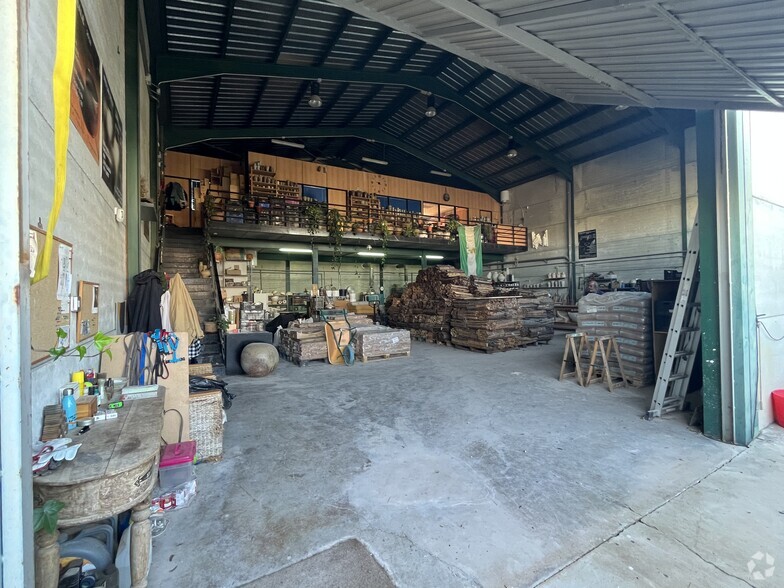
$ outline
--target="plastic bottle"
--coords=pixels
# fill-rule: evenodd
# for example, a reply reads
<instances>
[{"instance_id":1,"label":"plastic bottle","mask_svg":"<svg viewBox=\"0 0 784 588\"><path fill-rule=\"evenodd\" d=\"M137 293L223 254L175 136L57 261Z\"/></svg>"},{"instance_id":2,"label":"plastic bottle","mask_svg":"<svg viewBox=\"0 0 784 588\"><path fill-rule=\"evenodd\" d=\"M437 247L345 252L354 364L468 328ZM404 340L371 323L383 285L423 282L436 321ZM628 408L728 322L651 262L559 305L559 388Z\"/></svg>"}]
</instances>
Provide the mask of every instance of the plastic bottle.
<instances>
[{"instance_id":1,"label":"plastic bottle","mask_svg":"<svg viewBox=\"0 0 784 588\"><path fill-rule=\"evenodd\" d=\"M73 388L67 388L63 391L62 406L65 416L67 422L68 430L76 429L76 422L77 410L76 401L74 397L74 392Z\"/></svg>"}]
</instances>

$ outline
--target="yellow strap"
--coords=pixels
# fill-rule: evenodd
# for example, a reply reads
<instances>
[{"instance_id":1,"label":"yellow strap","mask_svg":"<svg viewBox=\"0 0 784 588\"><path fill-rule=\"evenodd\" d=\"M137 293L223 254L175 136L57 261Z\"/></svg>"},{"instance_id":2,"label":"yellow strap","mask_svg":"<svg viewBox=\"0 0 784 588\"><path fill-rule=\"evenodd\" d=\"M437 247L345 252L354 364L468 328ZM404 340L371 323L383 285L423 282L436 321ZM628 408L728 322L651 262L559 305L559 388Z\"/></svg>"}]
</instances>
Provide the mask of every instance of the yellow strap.
<instances>
[{"instance_id":1,"label":"yellow strap","mask_svg":"<svg viewBox=\"0 0 784 588\"><path fill-rule=\"evenodd\" d=\"M70 126L70 96L75 48L76 10L77 0L58 0L56 57L53 75L54 125L55 164L53 204L49 216L44 247L37 259L33 284L47 277L49 270L54 231L58 220L65 190L67 154Z\"/></svg>"}]
</instances>

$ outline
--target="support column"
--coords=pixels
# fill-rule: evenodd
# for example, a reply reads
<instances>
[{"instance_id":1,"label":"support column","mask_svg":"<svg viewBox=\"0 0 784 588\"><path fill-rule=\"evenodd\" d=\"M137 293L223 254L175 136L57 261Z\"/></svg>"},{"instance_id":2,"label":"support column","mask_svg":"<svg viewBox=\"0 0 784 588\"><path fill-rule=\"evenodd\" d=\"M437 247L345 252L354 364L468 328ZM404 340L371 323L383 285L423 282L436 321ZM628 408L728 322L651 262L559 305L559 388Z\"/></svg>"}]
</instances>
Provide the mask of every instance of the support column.
<instances>
[{"instance_id":1,"label":"support column","mask_svg":"<svg viewBox=\"0 0 784 588\"><path fill-rule=\"evenodd\" d=\"M319 263L318 254L319 256L318 248L314 245L312 249L312 284L319 285Z\"/></svg>"},{"instance_id":2,"label":"support column","mask_svg":"<svg viewBox=\"0 0 784 588\"><path fill-rule=\"evenodd\" d=\"M127 229L127 279L130 289L131 281L140 270L140 215L139 170L139 108L138 59L138 21L139 17L138 0L125 0L125 36L124 40L125 58L125 117L126 161L125 172L126 184L125 205Z\"/></svg>"},{"instance_id":3,"label":"support column","mask_svg":"<svg viewBox=\"0 0 784 588\"><path fill-rule=\"evenodd\" d=\"M3 34L0 38L0 69L6 90L0 93L0 158L6 171L0 184L0 232L5 238L3 254L0 258L0 333L4 342L0 349L0 412L3 421L0 430L0 570L0 586L34 586L33 561L33 521L31 451L32 430L31 423L31 383L30 332L29 201L28 112L29 108L28 83L28 2L0 2L0 20L3 24Z\"/></svg>"},{"instance_id":4,"label":"support column","mask_svg":"<svg viewBox=\"0 0 784 588\"><path fill-rule=\"evenodd\" d=\"M426 255L424 251L422 251L421 254L421 267L422 269L426 269L428 267L427 264L427 260Z\"/></svg>"},{"instance_id":5,"label":"support column","mask_svg":"<svg viewBox=\"0 0 784 588\"><path fill-rule=\"evenodd\" d=\"M686 157L685 130L681 130L678 140L680 181L680 203L681 225L681 235L683 258L685 260L688 247L688 232L687 207L687 191L686 168Z\"/></svg>"},{"instance_id":6,"label":"support column","mask_svg":"<svg viewBox=\"0 0 784 588\"><path fill-rule=\"evenodd\" d=\"M285 259L285 288L286 292L291 292L291 263L289 259Z\"/></svg>"},{"instance_id":7,"label":"support column","mask_svg":"<svg viewBox=\"0 0 784 588\"><path fill-rule=\"evenodd\" d=\"M578 298L577 285L577 272L576 268L577 262L577 254L576 243L577 237L575 233L574 198L574 185L573 181L567 181L567 241L568 247L567 256L569 256L571 261L569 267L569 294L571 302L576 303Z\"/></svg>"},{"instance_id":8,"label":"support column","mask_svg":"<svg viewBox=\"0 0 784 588\"><path fill-rule=\"evenodd\" d=\"M754 263L753 206L751 187L749 114L737 111L726 112L725 126L726 130L726 193L728 244L729 250L726 259L729 278L729 308L731 345L732 425L733 443L747 446L758 432L757 363L756 310Z\"/></svg>"},{"instance_id":9,"label":"support column","mask_svg":"<svg viewBox=\"0 0 784 588\"><path fill-rule=\"evenodd\" d=\"M721 357L720 334L718 248L717 229L717 203L718 115L713 111L698 111L696 115L699 235L700 241L700 277L703 397L703 431L706 436L716 439L722 439Z\"/></svg>"}]
</instances>

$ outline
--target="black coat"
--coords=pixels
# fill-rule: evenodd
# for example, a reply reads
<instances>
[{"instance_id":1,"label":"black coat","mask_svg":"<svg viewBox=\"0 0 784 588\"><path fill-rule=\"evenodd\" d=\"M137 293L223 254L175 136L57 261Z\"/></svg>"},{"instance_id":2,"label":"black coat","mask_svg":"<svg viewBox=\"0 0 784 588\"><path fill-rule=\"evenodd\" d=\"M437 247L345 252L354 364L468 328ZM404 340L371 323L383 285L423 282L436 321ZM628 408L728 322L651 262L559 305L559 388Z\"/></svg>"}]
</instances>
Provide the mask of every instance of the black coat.
<instances>
[{"instance_id":1,"label":"black coat","mask_svg":"<svg viewBox=\"0 0 784 588\"><path fill-rule=\"evenodd\" d=\"M127 332L150 332L162 328L160 305L163 288L158 274L153 270L145 270L134 277L134 287L127 300L128 318L128 325Z\"/></svg>"}]
</instances>

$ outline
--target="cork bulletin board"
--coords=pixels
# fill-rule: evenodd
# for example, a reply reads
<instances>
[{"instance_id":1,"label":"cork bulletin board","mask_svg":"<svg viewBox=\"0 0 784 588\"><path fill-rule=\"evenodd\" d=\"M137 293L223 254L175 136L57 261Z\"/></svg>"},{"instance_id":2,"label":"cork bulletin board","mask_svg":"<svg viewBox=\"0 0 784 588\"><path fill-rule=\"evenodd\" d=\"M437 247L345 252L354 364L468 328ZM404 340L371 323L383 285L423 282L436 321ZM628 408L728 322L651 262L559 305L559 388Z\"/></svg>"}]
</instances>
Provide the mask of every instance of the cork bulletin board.
<instances>
[{"instance_id":1,"label":"cork bulletin board","mask_svg":"<svg viewBox=\"0 0 784 588\"><path fill-rule=\"evenodd\" d=\"M78 294L81 301L81 305L77 314L76 333L76 341L80 342L93 336L99 331L99 284L86 281L80 281L79 284Z\"/></svg>"},{"instance_id":2,"label":"cork bulletin board","mask_svg":"<svg viewBox=\"0 0 784 588\"><path fill-rule=\"evenodd\" d=\"M48 349L57 346L70 347L72 339L70 331L70 305L73 245L55 236L48 274L46 278L30 285L31 351L32 366L51 358ZM46 232L31 226L29 233L31 256L30 265L34 269L36 255L43 247ZM57 331L61 328L66 332L66 337L58 341Z\"/></svg>"}]
</instances>

